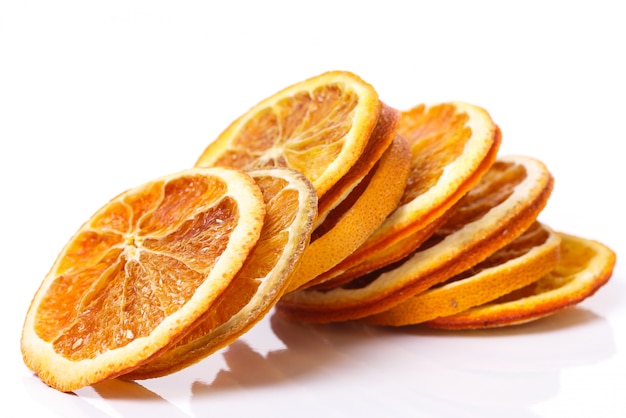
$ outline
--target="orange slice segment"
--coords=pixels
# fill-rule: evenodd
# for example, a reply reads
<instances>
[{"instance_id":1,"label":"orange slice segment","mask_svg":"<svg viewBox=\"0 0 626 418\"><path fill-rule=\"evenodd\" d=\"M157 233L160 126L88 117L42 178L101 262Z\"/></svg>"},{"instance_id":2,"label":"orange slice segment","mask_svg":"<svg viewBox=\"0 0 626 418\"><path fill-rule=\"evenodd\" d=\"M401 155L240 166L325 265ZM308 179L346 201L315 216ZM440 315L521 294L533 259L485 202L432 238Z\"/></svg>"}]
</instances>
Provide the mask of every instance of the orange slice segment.
<instances>
[{"instance_id":1,"label":"orange slice segment","mask_svg":"<svg viewBox=\"0 0 626 418\"><path fill-rule=\"evenodd\" d=\"M349 264L348 262L336 269L332 269L308 283L304 288L313 288L319 290L335 288L367 274L399 261L413 252L427 239L444 224L452 210L450 210L439 218L422 228L396 242L391 243L387 246L383 246L367 258L355 265L337 275L337 271Z\"/></svg>"},{"instance_id":2,"label":"orange slice segment","mask_svg":"<svg viewBox=\"0 0 626 418\"><path fill-rule=\"evenodd\" d=\"M265 215L265 207L259 187L249 175L234 169L213 168L209 169L192 169L160 178L120 194L97 211L77 232L63 249L33 298L24 323L21 344L24 361L46 384L62 391L74 390L130 371L172 343L216 301L229 284L258 240Z\"/></svg>"},{"instance_id":3,"label":"orange slice segment","mask_svg":"<svg viewBox=\"0 0 626 418\"><path fill-rule=\"evenodd\" d=\"M451 102L428 106L420 105L403 112L398 133L410 143L412 156L411 170L403 196L397 208L361 247L317 280L322 283L331 280L327 286L336 286L402 258L420 245L434 229L436 223L481 177L489 168L496 158L501 141L501 132L484 109L467 103Z\"/></svg>"},{"instance_id":4,"label":"orange slice segment","mask_svg":"<svg viewBox=\"0 0 626 418\"><path fill-rule=\"evenodd\" d=\"M409 171L409 150L407 142L398 135L368 175L350 195L342 201L341 205L331 212L325 220L314 232L311 243L304 253L299 266L294 273L288 291L290 292L315 282L316 278L352 253L385 219L395 208L402 195Z\"/></svg>"},{"instance_id":5,"label":"orange slice segment","mask_svg":"<svg viewBox=\"0 0 626 418\"><path fill-rule=\"evenodd\" d=\"M344 207L349 204L343 203L349 196L353 201L358 193L352 193L354 190L372 170L374 166L380 159L384 153L390 146L393 140L396 138L400 119L400 114L397 110L382 103L381 111L374 130L368 140L364 150L359 158L350 170L339 180L333 186L318 202L318 218L315 225L317 227L324 222L331 211L337 208L340 204Z\"/></svg>"},{"instance_id":6,"label":"orange slice segment","mask_svg":"<svg viewBox=\"0 0 626 418\"><path fill-rule=\"evenodd\" d=\"M236 340L266 315L286 289L290 279L290 275L297 264L309 240L317 208L317 195L311 183L300 173L293 170L275 168L249 172L262 190L267 209L267 213L259 241L239 272L214 305L193 326L192 330L169 349L125 376L129 379L143 379L167 375L191 365Z\"/></svg>"},{"instance_id":7,"label":"orange slice segment","mask_svg":"<svg viewBox=\"0 0 626 418\"><path fill-rule=\"evenodd\" d=\"M331 71L303 81L286 88L263 100L238 118L207 147L197 161L195 166L229 166L246 170L273 167L288 167L302 172L313 184L320 198L349 171L361 155L376 125L381 109L381 104L374 88L352 73L341 71Z\"/></svg>"},{"instance_id":8,"label":"orange slice segment","mask_svg":"<svg viewBox=\"0 0 626 418\"><path fill-rule=\"evenodd\" d=\"M417 324L445 316L449 316L479 305L489 302L535 281L555 268L559 259L560 235L536 221L532 226L516 239L475 266L464 272L449 279L445 283L438 285L403 302L386 311L362 320L370 324L396 326Z\"/></svg>"},{"instance_id":9,"label":"orange slice segment","mask_svg":"<svg viewBox=\"0 0 626 418\"><path fill-rule=\"evenodd\" d=\"M280 313L292 319L313 322L327 322L357 319L383 312L415 295L472 267L517 237L533 223L545 205L553 187L553 178L543 163L530 157L512 156L500 158L461 201L443 226L416 251L399 262L335 288L322 290L306 289L285 295L277 306Z\"/></svg>"},{"instance_id":10,"label":"orange slice segment","mask_svg":"<svg viewBox=\"0 0 626 418\"><path fill-rule=\"evenodd\" d=\"M561 255L559 263L555 269L537 281L490 303L447 317L442 317L425 323L428 327L455 330L492 328L525 323L547 316L579 303L591 296L608 281L612 275L616 259L615 253L607 246L599 242L567 234L561 233Z\"/></svg>"}]
</instances>

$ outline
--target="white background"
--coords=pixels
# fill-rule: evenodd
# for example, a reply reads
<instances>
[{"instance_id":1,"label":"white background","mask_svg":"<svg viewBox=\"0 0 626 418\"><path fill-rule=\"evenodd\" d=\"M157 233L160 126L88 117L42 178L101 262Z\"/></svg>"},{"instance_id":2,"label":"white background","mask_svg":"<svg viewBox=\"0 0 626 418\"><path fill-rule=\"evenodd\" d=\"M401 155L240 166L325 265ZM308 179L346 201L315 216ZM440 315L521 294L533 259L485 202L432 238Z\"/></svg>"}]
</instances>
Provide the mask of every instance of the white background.
<instances>
[{"instance_id":1,"label":"white background","mask_svg":"<svg viewBox=\"0 0 626 418\"><path fill-rule=\"evenodd\" d=\"M26 1L0 1L0 160L1 180L0 227L2 348L0 371L1 408L21 416L103 417L168 416L487 417L626 417L626 328L625 275L620 256L626 251L624 214L626 115L626 26L620 1L598 1L383 1L248 2ZM503 130L502 154L526 154L545 161L556 179L554 192L540 219L555 229L602 241L619 254L612 281L578 307L526 326L475 333L430 332L415 328L388 330L351 325L308 326L286 323L271 315L231 347L178 374L137 384L113 381L64 395L46 387L23 366L19 346L22 323L30 299L67 239L100 206L121 191L152 178L191 166L210 140L254 103L297 81L334 69L351 70L375 86L384 102L403 110L423 102L463 100L485 107Z\"/></svg>"}]
</instances>

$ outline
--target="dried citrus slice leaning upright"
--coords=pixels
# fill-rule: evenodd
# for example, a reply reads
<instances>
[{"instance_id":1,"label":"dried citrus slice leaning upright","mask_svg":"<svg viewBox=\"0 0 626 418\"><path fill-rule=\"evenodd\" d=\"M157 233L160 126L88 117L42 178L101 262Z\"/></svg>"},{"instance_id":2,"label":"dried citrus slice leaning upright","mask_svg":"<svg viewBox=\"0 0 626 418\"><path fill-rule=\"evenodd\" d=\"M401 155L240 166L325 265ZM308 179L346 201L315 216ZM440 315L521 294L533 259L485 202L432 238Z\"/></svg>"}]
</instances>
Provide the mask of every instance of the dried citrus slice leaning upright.
<instances>
[{"instance_id":1,"label":"dried citrus slice leaning upright","mask_svg":"<svg viewBox=\"0 0 626 418\"><path fill-rule=\"evenodd\" d=\"M196 166L229 166L246 170L275 167L288 167L302 172L313 184L320 198L349 171L361 155L377 123L382 104L375 89L356 75L343 71L331 71L292 85L263 100L243 114L221 133L214 141L209 144L196 162Z\"/></svg>"},{"instance_id":2,"label":"dried citrus slice leaning upright","mask_svg":"<svg viewBox=\"0 0 626 418\"><path fill-rule=\"evenodd\" d=\"M527 285L535 281L555 268L559 260L560 235L541 223L536 222L521 235L480 263L438 285L414 296L384 312L363 319L364 322L377 325L398 326L417 324L445 316L449 316L486 303Z\"/></svg>"},{"instance_id":3,"label":"dried citrus slice leaning upright","mask_svg":"<svg viewBox=\"0 0 626 418\"><path fill-rule=\"evenodd\" d=\"M130 379L141 379L157 377L172 373L193 364L232 342L247 331L267 314L288 286L291 275L309 241L317 208L317 195L312 185L304 175L294 170L282 168L249 171L262 191L267 209L265 220L259 241L246 260L242 268L218 300L192 327L191 331L171 347L148 362L123 377Z\"/></svg>"},{"instance_id":4,"label":"dried citrus slice leaning upright","mask_svg":"<svg viewBox=\"0 0 626 418\"><path fill-rule=\"evenodd\" d=\"M407 111L403 111L398 133L407 140L411 148L411 170L404 193L398 207L370 237L352 254L336 266L310 283L310 286L322 283L324 288L337 286L361 275L400 259L412 251L431 234L444 219L444 215L481 177L495 160L501 141L501 132L484 109L468 103L451 102L431 105L419 105Z\"/></svg>"},{"instance_id":5,"label":"dried citrus slice leaning upright","mask_svg":"<svg viewBox=\"0 0 626 418\"><path fill-rule=\"evenodd\" d=\"M349 171L344 174L318 202L318 217L315 224L316 228L325 222L331 211L335 210L333 217L338 218L337 212L345 212L349 206L353 205L367 183L366 176L372 175L374 167L394 141L400 141L397 136L400 119L400 112L382 103L381 110L375 127L361 155ZM355 190L358 186L361 191ZM336 210L341 205L342 209ZM321 235L319 230L316 235ZM320 229L328 229L327 226Z\"/></svg>"},{"instance_id":6,"label":"dried citrus slice leaning upright","mask_svg":"<svg viewBox=\"0 0 626 418\"><path fill-rule=\"evenodd\" d=\"M407 157L402 138L396 138L400 115L398 111L382 103L373 87L354 74L343 71L331 71L292 85L265 99L237 119L210 144L196 162L197 166L232 166L247 170L270 167L287 167L300 171L313 183L318 195L318 214L311 246L305 251L301 266L292 283L291 291L329 269L353 252L384 220L397 204L397 193L405 188L408 169L403 162ZM378 185L375 191L371 185Z\"/></svg>"},{"instance_id":7,"label":"dried citrus slice leaning upright","mask_svg":"<svg viewBox=\"0 0 626 418\"><path fill-rule=\"evenodd\" d=\"M560 233L561 239L561 253L558 265L550 272L535 282L491 302L451 316L437 318L424 324L432 328L456 330L492 328L526 323L555 313L581 302L592 295L611 278L617 255L608 247L600 242L568 234Z\"/></svg>"},{"instance_id":8,"label":"dried citrus slice leaning upright","mask_svg":"<svg viewBox=\"0 0 626 418\"><path fill-rule=\"evenodd\" d=\"M304 253L300 264L294 273L288 292L307 286L323 273L351 254L358 246L362 244L396 207L402 195L409 172L409 150L407 142L398 135L364 180L342 202L339 206L329 213L324 222L314 230L311 243Z\"/></svg>"},{"instance_id":9,"label":"dried citrus slice leaning upright","mask_svg":"<svg viewBox=\"0 0 626 418\"><path fill-rule=\"evenodd\" d=\"M47 384L61 391L69 391L129 372L177 340L223 293L258 240L265 217L265 206L260 189L251 177L240 170L221 168L195 168L159 178L120 194L102 207L82 226L63 249L33 298L24 323L21 344L24 362Z\"/></svg>"},{"instance_id":10,"label":"dried citrus slice leaning upright","mask_svg":"<svg viewBox=\"0 0 626 418\"><path fill-rule=\"evenodd\" d=\"M547 202L553 187L553 178L543 163L532 158L520 156L500 157L479 181L457 204L454 210L443 225L418 249L400 261L335 288L318 290L313 288L300 290L285 295L277 305L277 310L288 318L311 322L328 322L358 319L382 312L466 270L482 261L517 237L533 223Z\"/></svg>"}]
</instances>

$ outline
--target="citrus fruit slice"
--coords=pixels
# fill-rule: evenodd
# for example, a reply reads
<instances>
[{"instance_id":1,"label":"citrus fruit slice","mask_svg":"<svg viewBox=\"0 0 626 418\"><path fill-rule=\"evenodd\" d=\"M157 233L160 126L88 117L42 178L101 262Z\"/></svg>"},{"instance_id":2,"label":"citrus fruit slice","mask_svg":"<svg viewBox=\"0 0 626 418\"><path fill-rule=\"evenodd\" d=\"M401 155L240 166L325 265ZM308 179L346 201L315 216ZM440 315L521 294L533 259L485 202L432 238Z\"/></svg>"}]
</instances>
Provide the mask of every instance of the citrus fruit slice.
<instances>
[{"instance_id":1,"label":"citrus fruit slice","mask_svg":"<svg viewBox=\"0 0 626 418\"><path fill-rule=\"evenodd\" d=\"M391 243L387 246L383 246L370 256L354 266L336 276L336 271L333 269L326 274L322 274L301 288L312 288L318 290L331 289L342 285L369 273L389 265L400 260L414 251L444 223L452 210L450 210L431 223L396 242Z\"/></svg>"},{"instance_id":2,"label":"citrus fruit slice","mask_svg":"<svg viewBox=\"0 0 626 418\"><path fill-rule=\"evenodd\" d=\"M513 241L470 269L447 280L446 282L414 296L384 312L366 318L362 321L372 324L381 325L398 326L416 324L444 316L449 316L483 304L530 284L551 271L558 264L559 256L560 235L536 221L531 227Z\"/></svg>"},{"instance_id":3,"label":"citrus fruit slice","mask_svg":"<svg viewBox=\"0 0 626 418\"><path fill-rule=\"evenodd\" d=\"M349 171L361 155L377 123L382 105L374 88L353 73L342 71L330 71L292 85L261 101L238 118L212 142L207 147L196 162L196 166L229 166L246 170L273 167L288 167L302 172L313 184L320 198Z\"/></svg>"},{"instance_id":4,"label":"citrus fruit slice","mask_svg":"<svg viewBox=\"0 0 626 418\"><path fill-rule=\"evenodd\" d=\"M297 264L309 240L317 208L317 195L312 185L304 175L291 169L275 168L249 172L262 190L267 209L265 220L259 241L246 260L242 268L218 300L193 326L190 332L161 354L123 377L129 379L143 379L167 375L195 363L235 340L246 332L269 312L288 285L291 273Z\"/></svg>"},{"instance_id":5,"label":"citrus fruit slice","mask_svg":"<svg viewBox=\"0 0 626 418\"><path fill-rule=\"evenodd\" d=\"M318 202L318 217L315 224L316 228L325 221L331 211L335 209L341 204L344 212L350 204L353 204L359 192L352 193L354 190L372 170L375 164L379 161L383 154L390 146L392 141L396 138L400 119L400 112L382 103L381 111L375 127L361 155L350 170L340 179L336 182L333 186ZM334 212L333 216L336 218L341 210ZM346 201L349 196L350 199Z\"/></svg>"},{"instance_id":6,"label":"citrus fruit slice","mask_svg":"<svg viewBox=\"0 0 626 418\"><path fill-rule=\"evenodd\" d=\"M335 288L322 290L304 289L285 295L277 305L279 312L292 319L313 322L341 321L361 318L385 311L409 298L474 266L517 237L532 224L546 203L553 187L553 178L543 163L530 157L511 156L499 158L477 184L457 204L456 208L444 224L419 248L403 260Z\"/></svg>"},{"instance_id":7,"label":"citrus fruit slice","mask_svg":"<svg viewBox=\"0 0 626 418\"><path fill-rule=\"evenodd\" d=\"M460 102L451 102L427 106L420 105L402 113L398 133L408 141L412 153L411 170L404 193L398 207L372 235L352 254L317 280L317 282L328 282L326 286L336 286L402 258L419 246L437 226L437 222L481 177L495 160L501 141L501 132L486 111L474 105Z\"/></svg>"},{"instance_id":8,"label":"citrus fruit slice","mask_svg":"<svg viewBox=\"0 0 626 418\"><path fill-rule=\"evenodd\" d=\"M492 328L525 323L547 316L579 303L591 296L611 278L617 255L608 247L599 242L559 232L561 236L561 253L560 260L556 268L535 282L489 303L451 316L441 317L424 323L428 327L455 330Z\"/></svg>"},{"instance_id":9,"label":"citrus fruit slice","mask_svg":"<svg viewBox=\"0 0 626 418\"><path fill-rule=\"evenodd\" d=\"M310 244L305 251L298 267L294 272L288 290L290 292L315 282L316 278L352 253L385 219L396 207L404 189L410 166L410 154L407 142L401 137L397 136L370 172L340 205L329 214L322 224L315 229Z\"/></svg>"},{"instance_id":10,"label":"citrus fruit slice","mask_svg":"<svg viewBox=\"0 0 626 418\"><path fill-rule=\"evenodd\" d=\"M34 296L24 322L21 344L24 362L48 385L62 391L70 391L128 372L171 344L214 303L228 286L259 238L265 215L265 205L259 188L250 176L238 170L221 168L195 168L159 178L120 194L102 207L83 225L64 247Z\"/></svg>"}]
</instances>

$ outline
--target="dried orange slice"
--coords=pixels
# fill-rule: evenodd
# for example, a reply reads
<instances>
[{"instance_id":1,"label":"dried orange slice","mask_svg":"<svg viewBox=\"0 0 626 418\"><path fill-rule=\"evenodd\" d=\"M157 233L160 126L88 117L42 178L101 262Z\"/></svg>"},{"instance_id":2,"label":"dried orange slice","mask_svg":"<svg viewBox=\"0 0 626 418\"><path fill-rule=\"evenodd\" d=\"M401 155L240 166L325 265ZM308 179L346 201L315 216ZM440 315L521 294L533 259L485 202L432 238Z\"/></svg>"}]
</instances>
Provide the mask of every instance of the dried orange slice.
<instances>
[{"instance_id":1,"label":"dried orange slice","mask_svg":"<svg viewBox=\"0 0 626 418\"><path fill-rule=\"evenodd\" d=\"M413 253L399 262L335 288L322 290L304 289L285 295L277 305L278 311L289 318L312 322L327 322L357 319L383 312L415 295L464 271L477 264L517 237L533 223L545 205L553 188L553 178L543 163L530 157L512 156L499 158L477 184L458 202L457 206L444 225Z\"/></svg>"},{"instance_id":2,"label":"dried orange slice","mask_svg":"<svg viewBox=\"0 0 626 418\"><path fill-rule=\"evenodd\" d=\"M486 303L534 282L555 268L559 259L560 235L541 223L536 222L516 239L490 256L480 263L466 271L449 279L444 283L416 295L384 312L365 318L364 322L377 325L402 326L421 323L440 317L449 316Z\"/></svg>"},{"instance_id":3,"label":"dried orange slice","mask_svg":"<svg viewBox=\"0 0 626 418\"><path fill-rule=\"evenodd\" d=\"M339 264L316 280L317 283L327 282L323 287L334 287L402 258L419 246L438 225L444 215L480 178L489 168L494 161L501 142L501 132L484 109L468 103L452 102L427 106L422 104L402 113L398 133L410 143L412 156L411 170L404 194L397 208L369 238L365 243Z\"/></svg>"},{"instance_id":4,"label":"dried orange slice","mask_svg":"<svg viewBox=\"0 0 626 418\"><path fill-rule=\"evenodd\" d=\"M455 330L491 328L524 323L547 316L579 303L591 296L611 278L616 260L616 255L609 247L599 242L559 232L561 236L561 253L560 260L556 268L537 281L487 304L450 316L438 318L425 323L428 327Z\"/></svg>"},{"instance_id":5,"label":"dried orange slice","mask_svg":"<svg viewBox=\"0 0 626 418\"><path fill-rule=\"evenodd\" d=\"M320 198L349 171L361 155L377 123L382 105L374 88L353 73L341 71L332 71L308 79L288 87L263 100L239 117L211 143L207 147L197 161L195 166L229 166L246 170L273 167L288 167L302 172L313 184Z\"/></svg>"},{"instance_id":6,"label":"dried orange slice","mask_svg":"<svg viewBox=\"0 0 626 418\"><path fill-rule=\"evenodd\" d=\"M431 223L396 242L391 243L387 246L383 246L370 256L356 265L336 276L336 271L333 269L325 274L322 274L301 288L312 288L318 290L331 289L342 285L360 277L394 263L400 260L414 251L439 228L442 226L452 212L452 209Z\"/></svg>"},{"instance_id":7,"label":"dried orange slice","mask_svg":"<svg viewBox=\"0 0 626 418\"><path fill-rule=\"evenodd\" d=\"M259 238L265 215L265 206L260 189L250 176L238 170L221 168L195 168L160 178L120 194L97 211L77 232L63 249L33 298L24 322L21 345L25 364L47 384L61 391L69 391L129 372L174 342L216 301L228 286Z\"/></svg>"},{"instance_id":8,"label":"dried orange slice","mask_svg":"<svg viewBox=\"0 0 626 418\"><path fill-rule=\"evenodd\" d=\"M367 176L337 208L330 212L325 221L314 230L311 243L305 251L298 267L294 273L288 291L290 292L315 282L316 278L352 253L385 219L396 207L404 189L409 172L410 151L404 138L397 136Z\"/></svg>"},{"instance_id":9,"label":"dried orange slice","mask_svg":"<svg viewBox=\"0 0 626 418\"><path fill-rule=\"evenodd\" d=\"M338 218L337 213L346 210L358 198L359 192L353 192L358 185L368 183L363 181L383 155L397 135L400 118L400 112L382 103L381 111L374 129L361 155L350 170L339 180L332 187L318 202L318 217L315 224L318 228L333 210L342 204L342 209L336 210L332 217ZM321 235L318 230L317 235ZM407 154L411 151L407 150Z\"/></svg>"},{"instance_id":10,"label":"dried orange slice","mask_svg":"<svg viewBox=\"0 0 626 418\"><path fill-rule=\"evenodd\" d=\"M130 379L141 379L157 377L175 372L196 362L231 343L246 332L267 314L287 287L291 274L309 241L317 208L317 195L312 185L303 174L290 169L274 168L249 172L262 190L267 209L265 220L259 241L239 272L214 305L196 323L188 334L166 351L123 377Z\"/></svg>"}]
</instances>

